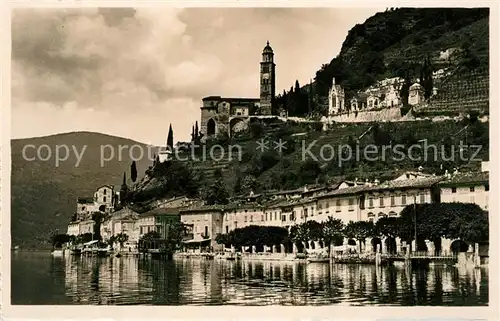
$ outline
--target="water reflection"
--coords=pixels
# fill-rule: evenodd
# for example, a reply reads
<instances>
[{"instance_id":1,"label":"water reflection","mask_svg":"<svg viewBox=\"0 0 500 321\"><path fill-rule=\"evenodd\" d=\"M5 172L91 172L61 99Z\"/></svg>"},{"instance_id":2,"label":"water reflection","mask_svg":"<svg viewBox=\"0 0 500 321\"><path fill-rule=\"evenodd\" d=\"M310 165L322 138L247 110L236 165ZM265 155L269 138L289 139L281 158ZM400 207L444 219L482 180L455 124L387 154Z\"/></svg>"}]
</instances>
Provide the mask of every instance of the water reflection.
<instances>
[{"instance_id":1,"label":"water reflection","mask_svg":"<svg viewBox=\"0 0 500 321\"><path fill-rule=\"evenodd\" d=\"M45 255L20 255L12 258L12 304L132 304L165 305L191 304L196 305L311 305L332 304L355 305L418 305L475 306L488 304L488 269L462 269L446 266L431 266L426 268L412 269L406 266L377 267L370 265L334 265L319 263L303 263L260 261L209 261L193 259L184 259L172 261L141 259L133 257L111 258L96 258L78 257L55 258ZM45 290L42 294L30 289L37 284L43 284Z\"/></svg>"}]
</instances>

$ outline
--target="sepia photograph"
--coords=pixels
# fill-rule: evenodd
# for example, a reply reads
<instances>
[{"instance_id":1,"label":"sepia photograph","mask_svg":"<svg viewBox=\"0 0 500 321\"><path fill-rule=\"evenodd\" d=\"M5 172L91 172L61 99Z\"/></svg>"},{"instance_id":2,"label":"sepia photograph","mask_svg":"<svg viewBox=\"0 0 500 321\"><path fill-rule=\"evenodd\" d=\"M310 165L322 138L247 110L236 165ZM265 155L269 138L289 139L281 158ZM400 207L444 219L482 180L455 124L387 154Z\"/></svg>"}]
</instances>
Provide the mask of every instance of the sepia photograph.
<instances>
[{"instance_id":1,"label":"sepia photograph","mask_svg":"<svg viewBox=\"0 0 500 321\"><path fill-rule=\"evenodd\" d=\"M491 299L490 248L490 112L490 8L384 7L218 7L98 7L11 8L10 15L11 34L10 185L10 273L10 304L14 306L71 305L237 306L488 307Z\"/></svg>"}]
</instances>

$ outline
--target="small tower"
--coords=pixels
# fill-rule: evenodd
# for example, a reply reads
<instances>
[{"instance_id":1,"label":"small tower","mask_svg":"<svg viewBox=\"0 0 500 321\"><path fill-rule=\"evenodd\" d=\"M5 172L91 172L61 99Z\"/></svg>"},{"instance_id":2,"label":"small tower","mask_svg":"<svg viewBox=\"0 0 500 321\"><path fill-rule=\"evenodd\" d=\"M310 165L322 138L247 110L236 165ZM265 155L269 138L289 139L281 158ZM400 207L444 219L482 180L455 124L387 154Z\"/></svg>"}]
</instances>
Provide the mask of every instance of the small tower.
<instances>
[{"instance_id":1,"label":"small tower","mask_svg":"<svg viewBox=\"0 0 500 321\"><path fill-rule=\"evenodd\" d=\"M416 83L409 87L409 93L408 104L412 106L417 105L423 102L424 100L424 91L423 87L418 83Z\"/></svg>"},{"instance_id":2,"label":"small tower","mask_svg":"<svg viewBox=\"0 0 500 321\"><path fill-rule=\"evenodd\" d=\"M339 85L335 83L335 78L333 78L331 88L330 88L328 97L329 103L328 116L330 116L338 113L344 110L345 108L345 95L342 87Z\"/></svg>"},{"instance_id":3,"label":"small tower","mask_svg":"<svg viewBox=\"0 0 500 321\"><path fill-rule=\"evenodd\" d=\"M260 106L261 114L266 115L273 115L273 106L275 98L275 69L274 56L273 49L269 46L269 41L267 41L267 44L263 50L262 56L262 60L260 63Z\"/></svg>"}]
</instances>

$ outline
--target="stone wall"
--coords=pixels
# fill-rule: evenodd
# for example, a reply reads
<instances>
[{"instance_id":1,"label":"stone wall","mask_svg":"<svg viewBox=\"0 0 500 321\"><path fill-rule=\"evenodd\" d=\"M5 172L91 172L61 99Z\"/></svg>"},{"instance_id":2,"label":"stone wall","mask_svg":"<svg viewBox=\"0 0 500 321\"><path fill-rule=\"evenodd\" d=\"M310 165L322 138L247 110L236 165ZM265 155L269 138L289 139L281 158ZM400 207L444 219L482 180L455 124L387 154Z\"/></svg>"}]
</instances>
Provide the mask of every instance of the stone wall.
<instances>
[{"instance_id":1,"label":"stone wall","mask_svg":"<svg viewBox=\"0 0 500 321\"><path fill-rule=\"evenodd\" d=\"M387 108L382 110L372 111L365 111L345 113L340 115L332 116L327 119L334 122L344 122L348 123L361 122L373 122L394 121L398 121L413 120L414 118L410 115L401 116L401 112L399 108Z\"/></svg>"}]
</instances>

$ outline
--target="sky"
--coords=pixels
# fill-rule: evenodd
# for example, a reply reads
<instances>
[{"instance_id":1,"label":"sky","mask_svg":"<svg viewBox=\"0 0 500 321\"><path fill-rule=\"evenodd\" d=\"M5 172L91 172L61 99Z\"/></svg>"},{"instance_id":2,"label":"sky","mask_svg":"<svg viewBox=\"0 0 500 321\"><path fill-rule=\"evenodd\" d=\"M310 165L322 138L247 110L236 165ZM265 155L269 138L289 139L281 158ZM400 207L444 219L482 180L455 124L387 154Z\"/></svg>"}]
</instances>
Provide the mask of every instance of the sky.
<instances>
[{"instance_id":1,"label":"sky","mask_svg":"<svg viewBox=\"0 0 500 321\"><path fill-rule=\"evenodd\" d=\"M300 84L307 84L318 69L337 55L349 30L384 8L129 8L15 9L12 14L12 66L11 70L12 138L24 138L76 131L92 131L129 138L149 144L164 145L170 122L173 127L175 141L189 141L193 123L200 120L201 99L206 96L217 95L228 97L259 97L259 64L264 46L268 40L275 53L277 94L289 88L298 80Z\"/></svg>"}]
</instances>

